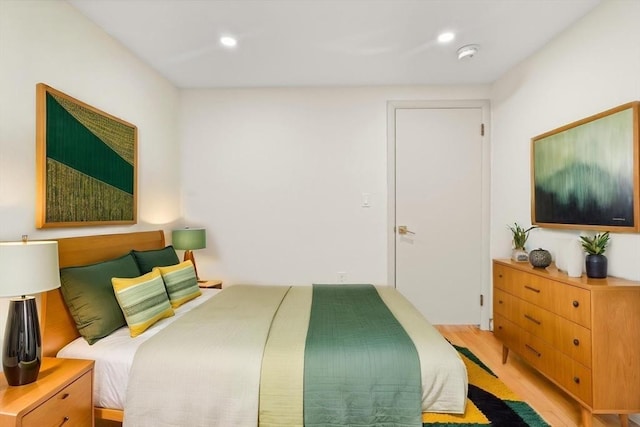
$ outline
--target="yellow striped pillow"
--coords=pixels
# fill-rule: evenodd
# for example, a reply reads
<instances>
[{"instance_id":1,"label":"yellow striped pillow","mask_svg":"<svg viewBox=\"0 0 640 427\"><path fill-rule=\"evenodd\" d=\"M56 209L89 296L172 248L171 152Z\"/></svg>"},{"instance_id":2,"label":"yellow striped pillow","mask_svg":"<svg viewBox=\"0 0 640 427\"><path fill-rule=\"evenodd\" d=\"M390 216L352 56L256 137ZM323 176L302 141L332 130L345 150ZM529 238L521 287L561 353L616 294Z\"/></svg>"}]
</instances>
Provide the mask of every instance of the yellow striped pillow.
<instances>
[{"instance_id":1,"label":"yellow striped pillow","mask_svg":"<svg viewBox=\"0 0 640 427\"><path fill-rule=\"evenodd\" d=\"M179 264L165 267L155 267L153 271L159 271L162 276L169 298L172 307L176 308L185 303L201 295L201 291L198 285L192 261L188 260Z\"/></svg>"},{"instance_id":2,"label":"yellow striped pillow","mask_svg":"<svg viewBox=\"0 0 640 427\"><path fill-rule=\"evenodd\" d=\"M153 271L136 278L112 278L112 283L116 298L124 315L125 319L130 330L131 337L136 337L162 318L170 317L175 314L170 304L160 272Z\"/></svg>"}]
</instances>

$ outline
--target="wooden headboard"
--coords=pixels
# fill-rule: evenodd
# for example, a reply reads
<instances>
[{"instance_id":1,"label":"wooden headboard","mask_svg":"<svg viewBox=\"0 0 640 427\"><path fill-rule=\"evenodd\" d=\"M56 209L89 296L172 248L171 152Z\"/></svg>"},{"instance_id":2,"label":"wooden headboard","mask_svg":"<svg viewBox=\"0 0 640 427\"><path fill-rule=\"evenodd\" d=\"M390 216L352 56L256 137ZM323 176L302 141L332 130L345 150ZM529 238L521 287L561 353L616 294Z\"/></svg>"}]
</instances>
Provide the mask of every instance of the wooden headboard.
<instances>
[{"instance_id":1,"label":"wooden headboard","mask_svg":"<svg viewBox=\"0 0 640 427\"><path fill-rule=\"evenodd\" d=\"M163 230L154 231L75 237L58 239L59 261L59 268L86 265L111 259L124 255L134 249L139 250L159 249L165 247L165 239ZM60 289L57 289L41 294L41 320L42 350L43 356L49 356L54 357L61 348L79 336L75 323L62 297Z\"/></svg>"}]
</instances>

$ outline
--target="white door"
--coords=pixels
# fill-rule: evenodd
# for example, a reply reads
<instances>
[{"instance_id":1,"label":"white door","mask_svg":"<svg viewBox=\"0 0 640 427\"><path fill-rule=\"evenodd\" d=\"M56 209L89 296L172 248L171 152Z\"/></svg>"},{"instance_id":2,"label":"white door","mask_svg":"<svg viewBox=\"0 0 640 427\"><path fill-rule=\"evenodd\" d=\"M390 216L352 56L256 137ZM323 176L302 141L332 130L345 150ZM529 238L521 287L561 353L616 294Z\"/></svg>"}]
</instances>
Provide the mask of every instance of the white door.
<instances>
[{"instance_id":1,"label":"white door","mask_svg":"<svg viewBox=\"0 0 640 427\"><path fill-rule=\"evenodd\" d=\"M484 245L483 234L483 166L482 107L472 108L400 108L395 110L395 269L395 287L415 305L432 324L480 324Z\"/></svg>"}]
</instances>

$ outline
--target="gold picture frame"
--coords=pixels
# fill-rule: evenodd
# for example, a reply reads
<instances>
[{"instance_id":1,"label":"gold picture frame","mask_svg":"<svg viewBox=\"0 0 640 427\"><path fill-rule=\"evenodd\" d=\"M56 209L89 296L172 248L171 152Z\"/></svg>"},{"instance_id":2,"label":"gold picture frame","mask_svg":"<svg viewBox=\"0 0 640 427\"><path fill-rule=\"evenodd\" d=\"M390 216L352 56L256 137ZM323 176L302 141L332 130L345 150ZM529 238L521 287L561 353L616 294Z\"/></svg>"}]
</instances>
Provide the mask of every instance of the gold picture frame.
<instances>
[{"instance_id":1,"label":"gold picture frame","mask_svg":"<svg viewBox=\"0 0 640 427\"><path fill-rule=\"evenodd\" d=\"M36 84L36 166L37 180L36 228L135 224L137 220L137 127L74 98L43 83Z\"/></svg>"},{"instance_id":2,"label":"gold picture frame","mask_svg":"<svg viewBox=\"0 0 640 427\"><path fill-rule=\"evenodd\" d=\"M639 115L639 101L633 101L572 123L535 137L531 141L531 209L532 223L542 227L621 232L640 232Z\"/></svg>"}]
</instances>

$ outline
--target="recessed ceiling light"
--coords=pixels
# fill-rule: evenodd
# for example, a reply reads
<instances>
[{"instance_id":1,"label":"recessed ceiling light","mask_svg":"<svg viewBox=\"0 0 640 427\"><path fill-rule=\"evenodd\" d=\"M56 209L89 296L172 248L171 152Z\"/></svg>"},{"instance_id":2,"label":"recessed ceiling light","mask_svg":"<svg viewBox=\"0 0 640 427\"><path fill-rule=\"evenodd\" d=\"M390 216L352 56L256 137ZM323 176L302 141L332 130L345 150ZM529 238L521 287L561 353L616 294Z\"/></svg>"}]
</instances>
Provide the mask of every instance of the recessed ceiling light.
<instances>
[{"instance_id":1,"label":"recessed ceiling light","mask_svg":"<svg viewBox=\"0 0 640 427\"><path fill-rule=\"evenodd\" d=\"M452 32L444 32L440 34L437 39L439 43L446 43L450 42L455 39L455 34Z\"/></svg>"},{"instance_id":2,"label":"recessed ceiling light","mask_svg":"<svg viewBox=\"0 0 640 427\"><path fill-rule=\"evenodd\" d=\"M229 48L233 48L237 45L237 41L234 37L228 36L224 36L220 37L220 43L224 46Z\"/></svg>"},{"instance_id":3,"label":"recessed ceiling light","mask_svg":"<svg viewBox=\"0 0 640 427\"><path fill-rule=\"evenodd\" d=\"M469 59L475 56L479 50L479 46L477 45L466 45L458 49L457 53L459 61L460 60Z\"/></svg>"}]
</instances>

